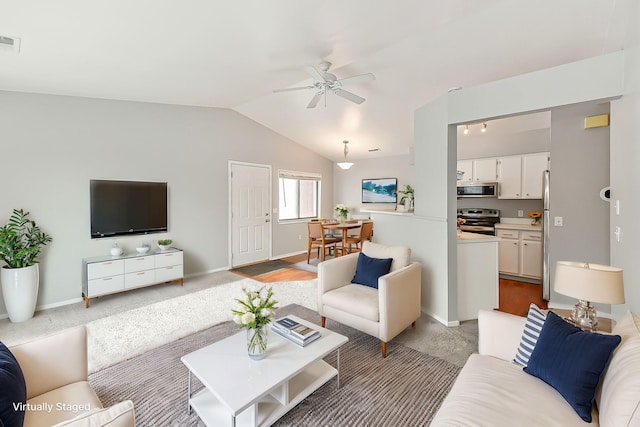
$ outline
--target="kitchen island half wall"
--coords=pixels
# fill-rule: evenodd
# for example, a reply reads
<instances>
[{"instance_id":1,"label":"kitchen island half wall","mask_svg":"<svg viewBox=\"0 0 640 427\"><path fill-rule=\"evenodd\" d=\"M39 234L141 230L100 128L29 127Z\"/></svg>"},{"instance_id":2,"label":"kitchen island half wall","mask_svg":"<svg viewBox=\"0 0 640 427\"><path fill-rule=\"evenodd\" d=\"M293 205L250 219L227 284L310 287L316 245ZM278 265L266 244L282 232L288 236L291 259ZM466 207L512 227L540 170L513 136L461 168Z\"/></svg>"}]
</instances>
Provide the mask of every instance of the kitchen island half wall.
<instances>
[{"instance_id":1,"label":"kitchen island half wall","mask_svg":"<svg viewBox=\"0 0 640 427\"><path fill-rule=\"evenodd\" d=\"M458 280L457 297L458 321L477 319L479 309L491 310L498 307L499 301L498 249L498 242L500 238L492 236L473 233L462 232L457 238L457 254L458 258L457 271Z\"/></svg>"}]
</instances>

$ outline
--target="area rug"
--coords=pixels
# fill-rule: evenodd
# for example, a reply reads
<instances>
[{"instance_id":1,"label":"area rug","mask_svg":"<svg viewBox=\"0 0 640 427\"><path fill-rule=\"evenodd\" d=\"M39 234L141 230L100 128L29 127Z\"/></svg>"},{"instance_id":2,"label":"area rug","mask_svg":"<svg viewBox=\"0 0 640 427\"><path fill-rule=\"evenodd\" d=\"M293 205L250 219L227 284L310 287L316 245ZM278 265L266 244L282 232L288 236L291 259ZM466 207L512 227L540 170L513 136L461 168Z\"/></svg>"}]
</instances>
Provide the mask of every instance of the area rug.
<instances>
[{"instance_id":1,"label":"area rug","mask_svg":"<svg viewBox=\"0 0 640 427\"><path fill-rule=\"evenodd\" d=\"M380 344L378 340L361 332L328 320L327 327L348 337L350 341L341 348L341 387L336 390L336 379L331 380L294 408L274 425L281 427L288 426L428 426L461 369L446 361L422 353L391 341L388 345L388 356L384 360L380 354ZM234 322L225 322L215 326L169 343L120 363L90 374L89 381L105 406L129 399L134 401L137 426L203 426L196 413L187 414L187 390L188 372L179 357L239 331ZM298 305L289 305L278 310L278 316L293 314L316 323L320 320L316 312ZM335 354L325 360L335 366Z\"/></svg>"},{"instance_id":2,"label":"area rug","mask_svg":"<svg viewBox=\"0 0 640 427\"><path fill-rule=\"evenodd\" d=\"M235 307L235 299L243 297L242 289L256 290L265 286L272 287L279 307L291 304L298 304L316 311L317 301L317 280L270 283L266 284L248 278L237 281L219 285L203 290L92 321L87 324L88 338L89 372L94 372L169 342L225 321L231 320L231 309Z\"/></svg>"}]
</instances>

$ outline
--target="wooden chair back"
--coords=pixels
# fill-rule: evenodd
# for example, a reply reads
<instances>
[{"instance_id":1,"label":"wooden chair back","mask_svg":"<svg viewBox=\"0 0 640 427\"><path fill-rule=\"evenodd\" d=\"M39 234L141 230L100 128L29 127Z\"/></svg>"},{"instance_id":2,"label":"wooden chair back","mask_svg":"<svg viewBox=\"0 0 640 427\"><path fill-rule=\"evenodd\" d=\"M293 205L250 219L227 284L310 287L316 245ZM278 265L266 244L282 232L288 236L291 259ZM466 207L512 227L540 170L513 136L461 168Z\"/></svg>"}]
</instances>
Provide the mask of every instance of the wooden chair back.
<instances>
[{"instance_id":1,"label":"wooden chair back","mask_svg":"<svg viewBox=\"0 0 640 427\"><path fill-rule=\"evenodd\" d=\"M324 238L324 232L323 227L321 222L309 222L308 224L308 228L309 238L313 240L320 239Z\"/></svg>"}]
</instances>

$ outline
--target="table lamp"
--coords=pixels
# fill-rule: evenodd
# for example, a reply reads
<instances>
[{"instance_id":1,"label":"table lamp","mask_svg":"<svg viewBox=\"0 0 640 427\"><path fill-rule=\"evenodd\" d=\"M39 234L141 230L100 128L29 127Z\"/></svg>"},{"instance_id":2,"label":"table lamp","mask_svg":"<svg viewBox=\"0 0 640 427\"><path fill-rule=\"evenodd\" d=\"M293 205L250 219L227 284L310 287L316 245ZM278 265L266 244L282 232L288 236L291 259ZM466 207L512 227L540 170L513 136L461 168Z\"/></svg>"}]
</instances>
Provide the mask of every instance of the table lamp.
<instances>
[{"instance_id":1,"label":"table lamp","mask_svg":"<svg viewBox=\"0 0 640 427\"><path fill-rule=\"evenodd\" d=\"M579 299L573 309L569 320L579 327L596 331L598 324L596 310L590 303L593 302L611 304L621 304L625 302L624 293L623 270L618 268L608 266L578 262L558 261L556 265L554 286L555 292Z\"/></svg>"}]
</instances>

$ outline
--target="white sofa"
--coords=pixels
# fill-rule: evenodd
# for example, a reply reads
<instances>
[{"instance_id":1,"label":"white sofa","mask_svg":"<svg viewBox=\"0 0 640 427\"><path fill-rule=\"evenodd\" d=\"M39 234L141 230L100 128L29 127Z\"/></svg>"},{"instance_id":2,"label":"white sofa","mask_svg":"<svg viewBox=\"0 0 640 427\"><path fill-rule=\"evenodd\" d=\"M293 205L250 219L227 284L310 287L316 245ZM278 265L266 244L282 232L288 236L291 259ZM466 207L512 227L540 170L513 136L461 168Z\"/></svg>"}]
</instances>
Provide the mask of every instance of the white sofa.
<instances>
[{"instance_id":1,"label":"white sofa","mask_svg":"<svg viewBox=\"0 0 640 427\"><path fill-rule=\"evenodd\" d=\"M87 346L87 335L85 326L80 326L9 348L17 361L24 375L27 391L27 410L25 414L24 427L48 427L52 426L95 427L101 426L120 427L135 427L134 405L130 400L119 403L108 408L104 408L88 381Z\"/></svg>"},{"instance_id":2,"label":"white sofa","mask_svg":"<svg viewBox=\"0 0 640 427\"><path fill-rule=\"evenodd\" d=\"M479 334L479 354L473 354L468 360L432 422L431 427L444 426L563 426L640 426L640 320L630 311L616 325L612 333L622 336L622 341L614 352L600 381L590 424L582 420L558 392L541 380L523 371L522 367L512 362L519 344L526 318L495 311L480 311L478 320Z\"/></svg>"},{"instance_id":3,"label":"white sofa","mask_svg":"<svg viewBox=\"0 0 640 427\"><path fill-rule=\"evenodd\" d=\"M381 349L382 357L386 357L386 343L392 339L410 325L414 326L421 313L421 269L419 264L410 261L411 252L409 248L400 246L391 246L365 241L361 252L372 258L392 258L390 272L378 278L378 289L351 282L356 271L359 254L355 253L323 262L318 265L318 308L323 328L325 324L325 319L329 318L364 332L381 340Z\"/></svg>"}]
</instances>

